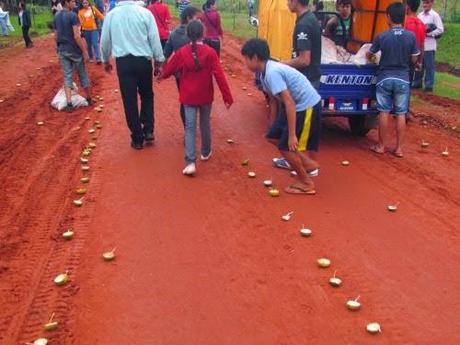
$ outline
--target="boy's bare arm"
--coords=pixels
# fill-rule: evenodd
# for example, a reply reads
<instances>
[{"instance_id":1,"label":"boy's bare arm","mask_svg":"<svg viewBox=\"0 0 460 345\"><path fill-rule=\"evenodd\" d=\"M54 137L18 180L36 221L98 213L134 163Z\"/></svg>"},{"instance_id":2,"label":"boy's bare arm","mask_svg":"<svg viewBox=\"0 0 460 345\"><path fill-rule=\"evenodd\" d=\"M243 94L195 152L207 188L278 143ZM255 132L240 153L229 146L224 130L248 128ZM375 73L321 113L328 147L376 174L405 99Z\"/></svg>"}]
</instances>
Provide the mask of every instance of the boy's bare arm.
<instances>
[{"instance_id":1,"label":"boy's bare arm","mask_svg":"<svg viewBox=\"0 0 460 345\"><path fill-rule=\"evenodd\" d=\"M73 28L74 37L75 41L79 47L82 51L83 57L85 61L88 61L89 59L87 47L86 43L81 37L81 27L78 25L74 25Z\"/></svg>"},{"instance_id":2,"label":"boy's bare arm","mask_svg":"<svg viewBox=\"0 0 460 345\"><path fill-rule=\"evenodd\" d=\"M327 37L329 37L333 36L335 30L336 30L338 23L338 21L337 16L334 16L327 22L326 27L324 31L324 35Z\"/></svg>"},{"instance_id":3,"label":"boy's bare arm","mask_svg":"<svg viewBox=\"0 0 460 345\"><path fill-rule=\"evenodd\" d=\"M290 59L292 60L283 61L283 63L297 69L306 67L310 65L311 61L311 51L309 50L302 50L296 58Z\"/></svg>"}]
</instances>

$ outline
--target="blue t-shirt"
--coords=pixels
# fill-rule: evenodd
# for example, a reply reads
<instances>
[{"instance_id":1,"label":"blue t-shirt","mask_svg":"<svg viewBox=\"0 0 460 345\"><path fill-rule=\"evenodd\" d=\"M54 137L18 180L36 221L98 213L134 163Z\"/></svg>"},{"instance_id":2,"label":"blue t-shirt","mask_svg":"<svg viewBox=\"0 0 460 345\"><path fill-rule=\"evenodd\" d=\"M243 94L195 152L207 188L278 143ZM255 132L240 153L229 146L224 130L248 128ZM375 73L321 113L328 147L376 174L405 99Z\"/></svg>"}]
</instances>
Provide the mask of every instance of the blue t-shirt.
<instances>
[{"instance_id":1,"label":"blue t-shirt","mask_svg":"<svg viewBox=\"0 0 460 345\"><path fill-rule=\"evenodd\" d=\"M265 91L280 100L280 93L286 90L288 90L296 105L296 111L298 112L314 107L321 99L321 97L308 80L301 72L287 65L270 60L266 63L266 67L261 79L262 86Z\"/></svg>"},{"instance_id":2,"label":"blue t-shirt","mask_svg":"<svg viewBox=\"0 0 460 345\"><path fill-rule=\"evenodd\" d=\"M409 82L409 72L412 56L420 54L416 44L416 40L413 33L402 28L393 28L384 32L377 37L375 39L369 51L374 54L381 50L381 57L377 75L377 81L378 83L386 79L398 79Z\"/></svg>"},{"instance_id":3,"label":"blue t-shirt","mask_svg":"<svg viewBox=\"0 0 460 345\"><path fill-rule=\"evenodd\" d=\"M58 12L54 18L54 27L56 31L57 39L57 49L59 53L63 53L71 55L75 57L82 57L82 52L80 48L77 44L74 37L73 26L80 26L79 20L77 16L73 11L63 10Z\"/></svg>"}]
</instances>

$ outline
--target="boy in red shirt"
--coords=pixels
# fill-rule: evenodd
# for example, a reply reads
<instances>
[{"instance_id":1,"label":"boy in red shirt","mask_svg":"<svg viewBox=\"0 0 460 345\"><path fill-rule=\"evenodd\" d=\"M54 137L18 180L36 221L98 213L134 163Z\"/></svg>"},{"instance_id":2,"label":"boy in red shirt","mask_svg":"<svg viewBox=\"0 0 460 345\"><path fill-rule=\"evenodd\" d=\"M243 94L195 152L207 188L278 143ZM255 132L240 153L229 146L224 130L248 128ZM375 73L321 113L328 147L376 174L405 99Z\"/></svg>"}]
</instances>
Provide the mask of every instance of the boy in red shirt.
<instances>
[{"instance_id":1,"label":"boy in red shirt","mask_svg":"<svg viewBox=\"0 0 460 345\"><path fill-rule=\"evenodd\" d=\"M210 47L202 43L204 28L200 21L192 20L187 26L187 35L191 42L177 51L171 58L163 69L160 79L165 79L177 73L181 75L179 82L180 103L184 105L185 111L185 154L186 166L183 171L184 175L193 176L196 171L196 154L195 150L196 132L196 124L198 112L200 112L201 150L201 161L208 161L212 153L211 142L210 114L214 97L213 82L213 75L221 92L227 110L232 105L233 101L231 92L218 58L217 53Z\"/></svg>"},{"instance_id":2,"label":"boy in red shirt","mask_svg":"<svg viewBox=\"0 0 460 345\"><path fill-rule=\"evenodd\" d=\"M417 16L417 12L421 2L420 0L406 0L406 12L405 29L414 33L416 40L417 48L419 49L420 53L419 57L415 65L410 65L410 83L412 87L415 71L420 69L422 65L423 59L424 46L425 38L425 25Z\"/></svg>"},{"instance_id":3,"label":"boy in red shirt","mask_svg":"<svg viewBox=\"0 0 460 345\"><path fill-rule=\"evenodd\" d=\"M159 32L160 39L163 50L169 37L170 32L169 31L169 24L171 20L171 17L168 6L162 3L162 0L153 0L151 4L146 8L151 11L155 19Z\"/></svg>"}]
</instances>

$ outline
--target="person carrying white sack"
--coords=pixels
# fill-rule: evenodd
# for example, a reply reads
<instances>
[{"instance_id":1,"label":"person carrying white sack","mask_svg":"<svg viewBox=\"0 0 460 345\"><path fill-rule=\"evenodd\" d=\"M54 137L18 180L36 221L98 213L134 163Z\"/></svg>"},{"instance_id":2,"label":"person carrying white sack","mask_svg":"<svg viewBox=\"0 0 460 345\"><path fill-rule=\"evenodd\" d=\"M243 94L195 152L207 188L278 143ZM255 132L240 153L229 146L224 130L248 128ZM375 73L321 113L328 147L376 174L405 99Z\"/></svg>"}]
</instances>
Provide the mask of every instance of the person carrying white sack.
<instances>
[{"instance_id":1,"label":"person carrying white sack","mask_svg":"<svg viewBox=\"0 0 460 345\"><path fill-rule=\"evenodd\" d=\"M9 16L9 12L3 10L4 6L4 2L0 2L0 22L1 36L8 36L10 30L11 31L15 31L13 26L11 24Z\"/></svg>"}]
</instances>

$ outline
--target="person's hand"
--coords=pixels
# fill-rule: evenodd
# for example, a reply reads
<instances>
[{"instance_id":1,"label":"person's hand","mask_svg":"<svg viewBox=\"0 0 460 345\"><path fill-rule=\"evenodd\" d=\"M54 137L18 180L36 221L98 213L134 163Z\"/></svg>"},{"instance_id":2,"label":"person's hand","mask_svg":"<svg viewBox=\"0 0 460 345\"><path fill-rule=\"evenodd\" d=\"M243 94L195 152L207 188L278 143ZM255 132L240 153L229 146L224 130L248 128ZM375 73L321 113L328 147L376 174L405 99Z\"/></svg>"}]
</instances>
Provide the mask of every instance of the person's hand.
<instances>
[{"instance_id":1,"label":"person's hand","mask_svg":"<svg viewBox=\"0 0 460 345\"><path fill-rule=\"evenodd\" d=\"M109 62L105 62L104 64L104 68L105 72L110 73L112 72L113 68L112 64Z\"/></svg>"},{"instance_id":2,"label":"person's hand","mask_svg":"<svg viewBox=\"0 0 460 345\"><path fill-rule=\"evenodd\" d=\"M89 61L89 55L87 51L84 51L83 54L83 59L85 63L88 63Z\"/></svg>"},{"instance_id":3,"label":"person's hand","mask_svg":"<svg viewBox=\"0 0 460 345\"><path fill-rule=\"evenodd\" d=\"M157 66L155 66L153 75L156 77L159 77L161 74L161 68Z\"/></svg>"},{"instance_id":4,"label":"person's hand","mask_svg":"<svg viewBox=\"0 0 460 345\"><path fill-rule=\"evenodd\" d=\"M293 152L296 152L298 148L298 140L296 136L295 135L293 136L290 135L288 141L289 150Z\"/></svg>"}]
</instances>

